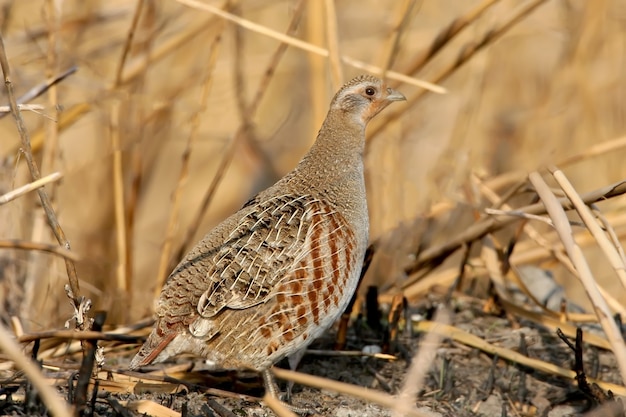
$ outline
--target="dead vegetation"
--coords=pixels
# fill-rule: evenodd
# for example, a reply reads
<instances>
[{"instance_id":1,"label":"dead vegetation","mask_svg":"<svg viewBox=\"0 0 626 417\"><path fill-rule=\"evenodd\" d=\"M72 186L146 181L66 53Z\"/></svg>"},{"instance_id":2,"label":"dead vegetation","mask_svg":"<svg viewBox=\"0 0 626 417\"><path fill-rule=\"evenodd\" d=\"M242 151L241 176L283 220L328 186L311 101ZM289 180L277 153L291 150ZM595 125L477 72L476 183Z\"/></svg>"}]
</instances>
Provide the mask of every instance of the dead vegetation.
<instances>
[{"instance_id":1,"label":"dead vegetation","mask_svg":"<svg viewBox=\"0 0 626 417\"><path fill-rule=\"evenodd\" d=\"M363 415L426 415L425 406L436 415L555 415L562 406L581 403L594 415L624 415L616 396L626 395L626 352L621 321L626 305L626 258L622 246L626 232L624 158L626 140L623 5L620 1L525 0L423 1L329 1L63 0L8 0L0 3L1 63L5 80L0 107L0 405L1 414L36 415L261 415L269 411L256 405L263 390L257 375L207 372L184 361L146 374L127 372L124 367L151 323L152 302L173 265L204 232L293 167L314 138L333 91L347 78L362 72L383 73L409 100L373 122L368 131L367 167L372 247L352 319L339 323L337 340L322 340L316 347L328 349L336 344L355 355L381 346L383 354L335 357L330 351L312 352L302 371L349 382L345 384L277 369L276 376L323 390L305 389L295 396L323 415L341 415L340 410ZM265 403L278 415L289 415L279 404Z\"/></svg>"}]
</instances>

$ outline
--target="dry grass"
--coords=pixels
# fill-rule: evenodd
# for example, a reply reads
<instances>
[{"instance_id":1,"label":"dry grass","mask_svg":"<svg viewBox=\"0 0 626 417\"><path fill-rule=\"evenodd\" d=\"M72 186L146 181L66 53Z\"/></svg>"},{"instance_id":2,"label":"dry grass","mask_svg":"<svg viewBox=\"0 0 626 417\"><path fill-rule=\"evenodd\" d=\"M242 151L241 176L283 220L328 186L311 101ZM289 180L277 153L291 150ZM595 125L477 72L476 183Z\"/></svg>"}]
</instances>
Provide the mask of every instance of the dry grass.
<instances>
[{"instance_id":1,"label":"dry grass","mask_svg":"<svg viewBox=\"0 0 626 417\"><path fill-rule=\"evenodd\" d=\"M614 349L626 379L626 351L610 314L626 310L623 240L626 233L623 192L626 120L626 79L623 75L626 36L620 17L625 11L620 0L590 2L487 0L467 2L398 0L389 4L374 0L324 1L168 1L14 0L1 3L0 28L18 104L24 105L22 137L8 112L0 121L0 319L8 325L15 316L27 334L59 327L85 306L81 295L92 301L94 310L106 310L111 329L150 316L160 285L180 257L204 232L291 169L310 145L336 86L363 70L387 72L390 82L408 97L407 105L396 106L371 124L366 159L372 239L377 251L364 283L381 287L383 301L402 291L411 302L420 299L435 286L449 286L483 278L491 280L506 310L544 324L560 320L563 328L584 321L600 321L609 336L596 344ZM569 298L587 309L587 314L573 314L537 306L518 269L528 264L550 270ZM44 179L33 178L23 134L29 134L33 160ZM512 285L527 293L531 302L522 306L509 295ZM421 80L445 87L447 94L433 94ZM606 185L612 184L611 201L602 202ZM63 287L72 282L73 308ZM50 246L70 241L72 249ZM48 228L52 211L59 222ZM2 89L3 106L10 101Z\"/></svg>"}]
</instances>

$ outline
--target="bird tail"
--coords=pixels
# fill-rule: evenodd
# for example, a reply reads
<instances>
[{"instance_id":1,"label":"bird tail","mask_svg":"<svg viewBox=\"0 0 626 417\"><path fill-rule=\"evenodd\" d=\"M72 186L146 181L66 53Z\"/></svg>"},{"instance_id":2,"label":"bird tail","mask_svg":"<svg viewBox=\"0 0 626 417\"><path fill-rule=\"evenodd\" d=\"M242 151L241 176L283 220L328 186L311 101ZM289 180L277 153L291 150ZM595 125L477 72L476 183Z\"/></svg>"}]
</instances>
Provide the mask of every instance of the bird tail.
<instances>
[{"instance_id":1,"label":"bird tail","mask_svg":"<svg viewBox=\"0 0 626 417\"><path fill-rule=\"evenodd\" d=\"M135 370L143 366L153 363L166 347L176 336L176 332L172 332L161 335L157 335L157 328L151 332L151 333L146 341L132 360L129 366L130 370ZM163 357L159 358L159 362L167 358Z\"/></svg>"}]
</instances>

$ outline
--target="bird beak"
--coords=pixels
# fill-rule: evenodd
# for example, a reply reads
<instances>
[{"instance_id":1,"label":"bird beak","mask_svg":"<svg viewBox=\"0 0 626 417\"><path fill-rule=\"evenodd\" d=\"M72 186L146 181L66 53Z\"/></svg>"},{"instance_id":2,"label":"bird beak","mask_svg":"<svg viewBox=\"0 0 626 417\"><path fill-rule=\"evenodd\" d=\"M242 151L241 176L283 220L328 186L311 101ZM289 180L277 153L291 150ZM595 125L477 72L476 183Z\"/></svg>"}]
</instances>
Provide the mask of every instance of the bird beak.
<instances>
[{"instance_id":1,"label":"bird beak","mask_svg":"<svg viewBox=\"0 0 626 417\"><path fill-rule=\"evenodd\" d=\"M405 101L406 97L401 93L397 91L390 88L387 88L387 92L388 94L386 98L386 100L391 101Z\"/></svg>"}]
</instances>

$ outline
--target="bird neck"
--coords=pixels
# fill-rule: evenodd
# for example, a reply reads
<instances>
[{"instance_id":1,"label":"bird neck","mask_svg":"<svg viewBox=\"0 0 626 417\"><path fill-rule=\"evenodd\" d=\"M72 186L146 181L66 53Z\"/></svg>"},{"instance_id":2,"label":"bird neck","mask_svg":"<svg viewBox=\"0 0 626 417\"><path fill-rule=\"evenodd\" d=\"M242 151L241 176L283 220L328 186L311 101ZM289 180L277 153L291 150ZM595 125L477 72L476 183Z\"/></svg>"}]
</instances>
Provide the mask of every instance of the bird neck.
<instances>
[{"instance_id":1,"label":"bird neck","mask_svg":"<svg viewBox=\"0 0 626 417\"><path fill-rule=\"evenodd\" d=\"M363 153L365 142L365 127L346 116L338 115L333 115L331 111L323 125L314 144L286 181L291 184L297 192L308 194L325 201L332 203L345 217L350 224L362 226L367 223L367 210L363 164Z\"/></svg>"},{"instance_id":2,"label":"bird neck","mask_svg":"<svg viewBox=\"0 0 626 417\"><path fill-rule=\"evenodd\" d=\"M339 110L331 110L327 116L319 132L315 142L298 166L298 170L304 173L316 181L328 181L332 182L334 178L340 178L350 174L363 176L363 154L365 143L365 125L360 123L348 114Z\"/></svg>"}]
</instances>

